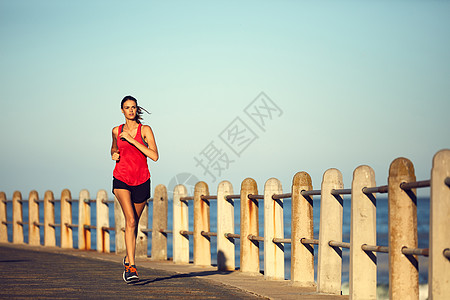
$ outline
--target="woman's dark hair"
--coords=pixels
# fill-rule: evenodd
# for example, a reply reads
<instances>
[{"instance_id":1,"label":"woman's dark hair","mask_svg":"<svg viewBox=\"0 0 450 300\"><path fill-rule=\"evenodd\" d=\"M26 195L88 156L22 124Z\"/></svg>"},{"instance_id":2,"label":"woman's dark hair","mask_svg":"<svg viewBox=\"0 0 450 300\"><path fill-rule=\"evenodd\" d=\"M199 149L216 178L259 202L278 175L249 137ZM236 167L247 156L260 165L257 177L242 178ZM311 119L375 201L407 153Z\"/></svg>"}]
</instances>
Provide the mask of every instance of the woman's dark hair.
<instances>
[{"instance_id":1,"label":"woman's dark hair","mask_svg":"<svg viewBox=\"0 0 450 300\"><path fill-rule=\"evenodd\" d=\"M148 111L138 105L137 99L129 95L123 98L121 102L121 109L123 109L124 104L126 101L131 100L135 102L136 104L137 111L136 114L135 121L140 124L141 123L143 111L148 112L146 113L150 114Z\"/></svg>"}]
</instances>

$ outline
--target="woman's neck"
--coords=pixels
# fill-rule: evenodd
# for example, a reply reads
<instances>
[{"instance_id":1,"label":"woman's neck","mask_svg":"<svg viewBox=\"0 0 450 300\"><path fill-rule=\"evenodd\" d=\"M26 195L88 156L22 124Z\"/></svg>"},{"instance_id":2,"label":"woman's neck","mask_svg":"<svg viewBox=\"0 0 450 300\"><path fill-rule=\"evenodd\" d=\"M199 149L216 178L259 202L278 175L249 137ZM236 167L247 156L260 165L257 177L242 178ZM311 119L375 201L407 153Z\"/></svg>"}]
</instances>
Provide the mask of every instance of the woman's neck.
<instances>
[{"instance_id":1,"label":"woman's neck","mask_svg":"<svg viewBox=\"0 0 450 300\"><path fill-rule=\"evenodd\" d=\"M134 120L128 120L127 118L125 125L126 123L126 128L129 130L137 128L139 124Z\"/></svg>"}]
</instances>

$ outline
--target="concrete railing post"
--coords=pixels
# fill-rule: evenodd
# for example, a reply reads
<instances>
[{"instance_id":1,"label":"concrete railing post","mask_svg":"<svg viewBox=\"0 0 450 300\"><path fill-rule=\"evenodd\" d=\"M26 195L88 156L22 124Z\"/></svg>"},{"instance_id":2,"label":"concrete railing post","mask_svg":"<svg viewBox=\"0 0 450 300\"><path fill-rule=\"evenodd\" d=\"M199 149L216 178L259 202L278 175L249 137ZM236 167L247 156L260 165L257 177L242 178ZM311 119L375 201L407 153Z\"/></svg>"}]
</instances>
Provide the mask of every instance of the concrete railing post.
<instances>
[{"instance_id":1,"label":"concrete railing post","mask_svg":"<svg viewBox=\"0 0 450 300\"><path fill-rule=\"evenodd\" d=\"M29 231L28 235L29 239L28 241L29 245L36 245L34 246L40 245L40 229L39 225L37 225L39 222L39 199L37 191L34 190L30 192L28 200L29 227Z\"/></svg>"},{"instance_id":2,"label":"concrete railing post","mask_svg":"<svg viewBox=\"0 0 450 300\"><path fill-rule=\"evenodd\" d=\"M44 195L44 246L56 246L56 240L54 222L55 224L54 196L52 191L46 191Z\"/></svg>"},{"instance_id":3,"label":"concrete railing post","mask_svg":"<svg viewBox=\"0 0 450 300\"><path fill-rule=\"evenodd\" d=\"M291 207L291 280L293 285L305 287L312 287L316 286L314 279L314 249L313 245L299 243L301 238L314 239L313 224L313 201L312 196L304 197L301 193L301 191L308 191L312 190L312 183L310 175L305 172L299 172L293 177Z\"/></svg>"},{"instance_id":4,"label":"concrete railing post","mask_svg":"<svg viewBox=\"0 0 450 300\"><path fill-rule=\"evenodd\" d=\"M210 206L209 201L201 199L201 196L209 196L209 192L208 187L206 183L201 181L195 185L194 196L194 261L194 265L205 266L211 266L211 252L210 237L204 236L203 237L202 232L210 232Z\"/></svg>"},{"instance_id":5,"label":"concrete railing post","mask_svg":"<svg viewBox=\"0 0 450 300\"><path fill-rule=\"evenodd\" d=\"M13 218L13 243L21 244L24 243L23 224L21 224L23 221L23 211L22 196L20 192L19 191L15 191L13 195L12 210Z\"/></svg>"},{"instance_id":6,"label":"concrete railing post","mask_svg":"<svg viewBox=\"0 0 450 300\"><path fill-rule=\"evenodd\" d=\"M275 178L271 178L266 181L264 189L264 276L266 279L279 280L284 280L284 244L278 243L279 244L273 242L273 238L284 238L283 200L279 199L275 200L271 197L275 194L282 194L282 186L280 181Z\"/></svg>"},{"instance_id":7,"label":"concrete railing post","mask_svg":"<svg viewBox=\"0 0 450 300\"><path fill-rule=\"evenodd\" d=\"M161 232L168 229L168 203L167 190L165 186L160 184L155 187L155 190L153 200L153 212L152 235L152 247L151 256L152 260L160 260L164 261L167 260L167 233Z\"/></svg>"},{"instance_id":8,"label":"concrete railing post","mask_svg":"<svg viewBox=\"0 0 450 300\"><path fill-rule=\"evenodd\" d=\"M143 258L147 258L148 256L148 231L147 233L148 225L148 214L149 216L148 209L149 205L148 204L148 200L147 203L144 208L141 215L138 226L138 230L136 239L136 243L135 256L138 257Z\"/></svg>"},{"instance_id":9,"label":"concrete railing post","mask_svg":"<svg viewBox=\"0 0 450 300\"><path fill-rule=\"evenodd\" d=\"M0 242L5 243L9 242L8 241L7 230L7 212L6 195L4 192L0 192Z\"/></svg>"},{"instance_id":10,"label":"concrete railing post","mask_svg":"<svg viewBox=\"0 0 450 300\"><path fill-rule=\"evenodd\" d=\"M318 292L322 293L337 294L341 294L342 249L329 246L329 241L334 240L342 243L343 207L343 199L338 196L336 197L331 194L332 189L343 189L343 181L341 172L336 169L329 169L324 173L322 183L321 192L320 215L319 235L318 264L317 287Z\"/></svg>"},{"instance_id":11,"label":"concrete railing post","mask_svg":"<svg viewBox=\"0 0 450 300\"><path fill-rule=\"evenodd\" d=\"M73 231L71 226L67 226L66 224L72 224L72 204L71 200L72 200L70 191L68 189L64 189L61 194L61 204L60 202L61 210L61 248L73 248Z\"/></svg>"},{"instance_id":12,"label":"concrete railing post","mask_svg":"<svg viewBox=\"0 0 450 300\"><path fill-rule=\"evenodd\" d=\"M450 232L449 228L450 204L450 187L444 183L445 178L450 177L450 149L445 149L436 153L433 159L433 165L431 173L431 188L430 211L430 231L429 252L430 256L429 261L429 299L448 299L450 292L450 260L443 255L444 250L450 248Z\"/></svg>"},{"instance_id":13,"label":"concrete railing post","mask_svg":"<svg viewBox=\"0 0 450 300\"><path fill-rule=\"evenodd\" d=\"M233 189L232 184L228 181L223 181L219 183L217 193L217 262L219 271L235 271L235 245L234 238L229 238L225 237L225 233L234 233L234 202L232 199L228 200L225 198L229 195L233 194Z\"/></svg>"},{"instance_id":14,"label":"concrete railing post","mask_svg":"<svg viewBox=\"0 0 450 300\"><path fill-rule=\"evenodd\" d=\"M260 274L259 253L259 242L250 240L247 236L252 235L259 236L258 201L249 199L249 194L256 195L258 194L257 184L255 180L251 178L247 178L242 181L240 196L241 201L240 212L240 271L243 272L253 274Z\"/></svg>"},{"instance_id":15,"label":"concrete railing post","mask_svg":"<svg viewBox=\"0 0 450 300\"><path fill-rule=\"evenodd\" d=\"M415 189L407 191L402 190L399 185L403 182L412 182L416 181L413 164L407 158L397 158L390 164L388 183L389 246L389 299L393 300L400 299L419 299L418 264L417 257L410 255L407 256L402 253L402 247L417 248L418 244L417 233L417 210Z\"/></svg>"},{"instance_id":16,"label":"concrete railing post","mask_svg":"<svg viewBox=\"0 0 450 300\"><path fill-rule=\"evenodd\" d=\"M104 190L99 190L97 194L96 203L96 226L97 252L110 253L110 234L109 230L103 230L103 227L108 228L109 226L109 207L107 202L107 192Z\"/></svg>"},{"instance_id":17,"label":"concrete railing post","mask_svg":"<svg viewBox=\"0 0 450 300\"><path fill-rule=\"evenodd\" d=\"M114 208L115 230L115 249L116 254L122 255L126 255L125 234L125 218L120 204L116 197L114 197Z\"/></svg>"},{"instance_id":18,"label":"concrete railing post","mask_svg":"<svg viewBox=\"0 0 450 300\"><path fill-rule=\"evenodd\" d=\"M89 192L84 189L80 191L79 198L79 210L78 233L78 248L82 250L91 250L91 232L89 228L85 228L85 225L90 226L92 221L90 220L91 214L91 210L89 201L90 199Z\"/></svg>"},{"instance_id":19,"label":"concrete railing post","mask_svg":"<svg viewBox=\"0 0 450 300\"><path fill-rule=\"evenodd\" d=\"M365 195L362 190L365 187L376 187L374 171L368 166L360 166L354 170L353 176L351 200L351 219L350 242L350 258L349 281L349 291L350 299L376 299L377 277L377 262L375 252L366 252L361 249L362 244L372 245L376 245L376 200L374 194Z\"/></svg>"},{"instance_id":20,"label":"concrete railing post","mask_svg":"<svg viewBox=\"0 0 450 300\"><path fill-rule=\"evenodd\" d=\"M185 186L180 184L180 185L175 186L174 190L173 199L173 262L178 263L189 264L189 237L186 235L182 235L179 231L188 231L189 227L188 212L188 203L185 201L181 201L180 198L187 196L187 190Z\"/></svg>"}]
</instances>

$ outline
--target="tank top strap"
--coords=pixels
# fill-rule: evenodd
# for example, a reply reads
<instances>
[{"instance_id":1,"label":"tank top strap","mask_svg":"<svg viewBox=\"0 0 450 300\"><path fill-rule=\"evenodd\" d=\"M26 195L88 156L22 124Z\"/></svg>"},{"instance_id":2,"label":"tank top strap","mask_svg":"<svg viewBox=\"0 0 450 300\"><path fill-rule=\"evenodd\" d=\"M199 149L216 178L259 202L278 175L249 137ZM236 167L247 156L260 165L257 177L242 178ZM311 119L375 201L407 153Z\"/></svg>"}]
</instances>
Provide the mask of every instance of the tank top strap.
<instances>
[{"instance_id":1,"label":"tank top strap","mask_svg":"<svg viewBox=\"0 0 450 300\"><path fill-rule=\"evenodd\" d=\"M148 144L147 143L144 139L142 135L142 130L141 132L142 124L140 123L138 128L137 135L135 136L140 136L141 139L143 144L148 148Z\"/></svg>"}]
</instances>

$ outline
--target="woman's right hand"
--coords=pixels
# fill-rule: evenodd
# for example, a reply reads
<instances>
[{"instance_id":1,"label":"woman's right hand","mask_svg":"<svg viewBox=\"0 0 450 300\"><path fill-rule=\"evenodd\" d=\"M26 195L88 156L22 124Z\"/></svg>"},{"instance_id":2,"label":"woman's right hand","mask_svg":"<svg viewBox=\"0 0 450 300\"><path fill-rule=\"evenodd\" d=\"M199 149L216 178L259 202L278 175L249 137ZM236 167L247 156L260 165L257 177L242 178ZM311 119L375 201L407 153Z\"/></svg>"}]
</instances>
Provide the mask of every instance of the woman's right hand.
<instances>
[{"instance_id":1,"label":"woman's right hand","mask_svg":"<svg viewBox=\"0 0 450 300\"><path fill-rule=\"evenodd\" d=\"M112 154L112 160L117 161L119 161L120 157L119 151L118 151Z\"/></svg>"}]
</instances>

